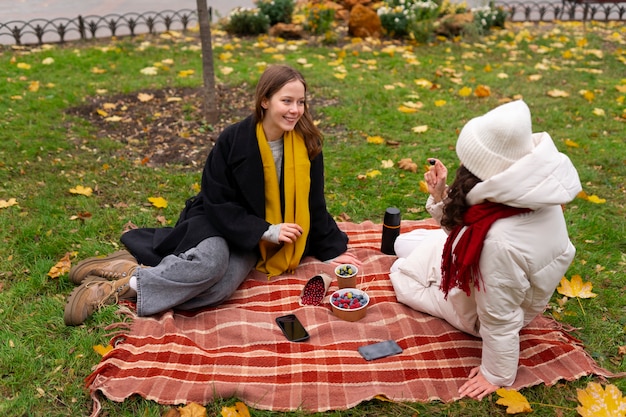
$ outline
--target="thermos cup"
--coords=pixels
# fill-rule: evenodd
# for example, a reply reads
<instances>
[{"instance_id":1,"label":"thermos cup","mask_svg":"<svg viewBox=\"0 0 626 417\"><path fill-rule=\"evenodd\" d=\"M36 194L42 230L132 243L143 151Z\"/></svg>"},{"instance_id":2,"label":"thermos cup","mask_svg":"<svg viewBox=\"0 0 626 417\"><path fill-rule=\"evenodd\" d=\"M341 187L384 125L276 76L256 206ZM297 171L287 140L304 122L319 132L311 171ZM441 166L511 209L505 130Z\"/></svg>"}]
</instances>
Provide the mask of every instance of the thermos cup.
<instances>
[{"instance_id":1,"label":"thermos cup","mask_svg":"<svg viewBox=\"0 0 626 417\"><path fill-rule=\"evenodd\" d=\"M400 233L401 213L399 209L395 207L388 207L385 212L383 224L381 244L381 251L386 254L391 255L395 255L394 244L396 239Z\"/></svg>"}]
</instances>

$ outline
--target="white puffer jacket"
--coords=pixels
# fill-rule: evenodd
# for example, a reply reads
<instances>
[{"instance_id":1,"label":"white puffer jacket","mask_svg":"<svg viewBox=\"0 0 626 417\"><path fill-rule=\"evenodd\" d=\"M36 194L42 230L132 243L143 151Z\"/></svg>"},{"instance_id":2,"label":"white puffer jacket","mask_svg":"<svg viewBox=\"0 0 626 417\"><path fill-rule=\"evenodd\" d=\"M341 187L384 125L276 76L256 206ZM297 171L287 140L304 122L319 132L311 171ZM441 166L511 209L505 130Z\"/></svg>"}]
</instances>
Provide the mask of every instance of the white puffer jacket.
<instances>
[{"instance_id":1,"label":"white puffer jacket","mask_svg":"<svg viewBox=\"0 0 626 417\"><path fill-rule=\"evenodd\" d=\"M519 331L545 309L546 305L574 257L575 249L569 239L561 205L572 201L581 190L577 171L567 156L558 152L548 133L535 133L533 137L535 144L534 151L516 162L506 170L476 185L468 195L468 201L473 205L487 200L515 207L530 208L532 212L498 220L491 227L485 240L480 262L483 284L479 292L474 290L469 297L459 290L450 293L447 300L443 300L437 285L440 281L440 255L444 239L438 239L437 248L429 251L417 248L398 271L391 274L392 279L399 301L418 309L425 302L414 297L424 297L415 290L415 271L431 271L431 277L421 277L438 288L431 295L435 310L453 310L442 315L455 326L467 332L481 337L483 341L481 371L488 381L497 386L509 386L515 381L519 356ZM433 205L430 198L426 208L437 221L441 218L441 204Z\"/></svg>"}]
</instances>

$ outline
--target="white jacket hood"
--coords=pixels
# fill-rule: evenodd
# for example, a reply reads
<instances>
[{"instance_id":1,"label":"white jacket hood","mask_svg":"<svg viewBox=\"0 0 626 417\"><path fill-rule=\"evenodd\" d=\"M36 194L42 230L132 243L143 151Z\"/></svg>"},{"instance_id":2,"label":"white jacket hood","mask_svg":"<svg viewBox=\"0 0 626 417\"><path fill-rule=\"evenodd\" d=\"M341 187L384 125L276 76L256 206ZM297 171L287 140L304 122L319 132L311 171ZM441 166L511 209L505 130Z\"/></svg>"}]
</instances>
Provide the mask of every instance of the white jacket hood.
<instances>
[{"instance_id":1,"label":"white jacket hood","mask_svg":"<svg viewBox=\"0 0 626 417\"><path fill-rule=\"evenodd\" d=\"M528 208L535 210L544 207L565 204L573 200L582 189L576 168L565 154L559 152L549 134L545 132L533 134L534 149L504 171L478 184L468 193L467 198L469 204L473 205L488 201L505 204L513 207Z\"/></svg>"}]
</instances>

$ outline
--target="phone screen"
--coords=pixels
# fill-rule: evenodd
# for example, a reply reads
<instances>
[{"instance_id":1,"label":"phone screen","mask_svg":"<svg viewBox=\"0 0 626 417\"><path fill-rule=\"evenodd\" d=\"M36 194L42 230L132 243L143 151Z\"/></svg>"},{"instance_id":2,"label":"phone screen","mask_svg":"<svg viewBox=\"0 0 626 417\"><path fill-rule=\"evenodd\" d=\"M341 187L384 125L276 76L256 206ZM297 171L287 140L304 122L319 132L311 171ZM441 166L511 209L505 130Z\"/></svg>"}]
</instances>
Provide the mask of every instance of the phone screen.
<instances>
[{"instance_id":1,"label":"phone screen","mask_svg":"<svg viewBox=\"0 0 626 417\"><path fill-rule=\"evenodd\" d=\"M385 341L369 345L359 347L358 350L361 355L367 360L373 360L397 354L401 353L402 349L395 341L391 340Z\"/></svg>"},{"instance_id":2,"label":"phone screen","mask_svg":"<svg viewBox=\"0 0 626 417\"><path fill-rule=\"evenodd\" d=\"M276 322L281 329L286 338L290 341L297 342L306 340L309 338L309 334L294 314L290 314L276 318Z\"/></svg>"}]
</instances>

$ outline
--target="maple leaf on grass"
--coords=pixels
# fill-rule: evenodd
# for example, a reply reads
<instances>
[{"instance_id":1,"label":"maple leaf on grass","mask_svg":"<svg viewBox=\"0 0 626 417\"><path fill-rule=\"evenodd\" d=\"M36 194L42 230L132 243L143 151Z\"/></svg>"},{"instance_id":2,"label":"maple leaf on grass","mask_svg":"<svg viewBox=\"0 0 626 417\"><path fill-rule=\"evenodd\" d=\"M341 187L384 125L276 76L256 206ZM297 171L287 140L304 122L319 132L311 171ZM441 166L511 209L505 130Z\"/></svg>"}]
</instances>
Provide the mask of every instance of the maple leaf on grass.
<instances>
[{"instance_id":1,"label":"maple leaf on grass","mask_svg":"<svg viewBox=\"0 0 626 417\"><path fill-rule=\"evenodd\" d=\"M234 406L230 407L223 407L221 411L221 417L250 417L250 413L246 405L242 402L236 402Z\"/></svg>"},{"instance_id":2,"label":"maple leaf on grass","mask_svg":"<svg viewBox=\"0 0 626 417\"><path fill-rule=\"evenodd\" d=\"M413 172L417 172L417 163L413 162L411 158L403 158L398 162L398 166L400 169L409 171Z\"/></svg>"},{"instance_id":3,"label":"maple leaf on grass","mask_svg":"<svg viewBox=\"0 0 626 417\"><path fill-rule=\"evenodd\" d=\"M577 197L588 201L592 203L598 204L602 204L606 203L606 199L598 197L597 195L589 195L584 191L582 191L578 193Z\"/></svg>"},{"instance_id":4,"label":"maple leaf on grass","mask_svg":"<svg viewBox=\"0 0 626 417\"><path fill-rule=\"evenodd\" d=\"M598 383L590 382L585 389L577 389L577 396L580 403L576 410L583 417L626 417L626 400L619 389L615 385L609 384L604 388Z\"/></svg>"},{"instance_id":5,"label":"maple leaf on grass","mask_svg":"<svg viewBox=\"0 0 626 417\"><path fill-rule=\"evenodd\" d=\"M206 408L198 403L192 402L183 407L179 407L178 409L180 417L207 417Z\"/></svg>"},{"instance_id":6,"label":"maple leaf on grass","mask_svg":"<svg viewBox=\"0 0 626 417\"><path fill-rule=\"evenodd\" d=\"M583 282L580 275L574 275L569 282L566 277L562 277L559 287L556 288L557 292L567 297L573 298L577 298L579 304L584 315L586 313L580 301L581 298L593 298L597 296L597 294L591 292L592 288L592 283L588 282Z\"/></svg>"},{"instance_id":7,"label":"maple leaf on grass","mask_svg":"<svg viewBox=\"0 0 626 417\"><path fill-rule=\"evenodd\" d=\"M503 388L499 388L496 392L501 398L497 400L496 404L507 406L506 410L507 414L528 413L532 412L532 409L526 397L521 394L515 390Z\"/></svg>"},{"instance_id":8,"label":"maple leaf on grass","mask_svg":"<svg viewBox=\"0 0 626 417\"><path fill-rule=\"evenodd\" d=\"M71 253L67 252L49 271L47 275L52 278L57 278L62 275L68 273L71 267L71 261L70 259Z\"/></svg>"},{"instance_id":9,"label":"maple leaf on grass","mask_svg":"<svg viewBox=\"0 0 626 417\"><path fill-rule=\"evenodd\" d=\"M18 205L17 200L14 198L9 198L11 199L7 200L0 199L0 209L7 208L16 205Z\"/></svg>"},{"instance_id":10,"label":"maple leaf on grass","mask_svg":"<svg viewBox=\"0 0 626 417\"><path fill-rule=\"evenodd\" d=\"M103 357L104 356L108 353L114 349L112 345L108 344L106 347L102 345L96 345L92 347L94 351Z\"/></svg>"},{"instance_id":11,"label":"maple leaf on grass","mask_svg":"<svg viewBox=\"0 0 626 417\"><path fill-rule=\"evenodd\" d=\"M162 197L149 197L148 199L152 204L154 207L161 208L167 208L168 205L167 200L166 200Z\"/></svg>"},{"instance_id":12,"label":"maple leaf on grass","mask_svg":"<svg viewBox=\"0 0 626 417\"><path fill-rule=\"evenodd\" d=\"M593 298L597 296L597 294L591 292L593 287L591 282L583 282L580 275L573 275L569 282L566 277L562 277L559 288L557 286L557 292L568 297L573 298Z\"/></svg>"},{"instance_id":13,"label":"maple leaf on grass","mask_svg":"<svg viewBox=\"0 0 626 417\"><path fill-rule=\"evenodd\" d=\"M93 191L94 190L90 187L85 187L81 185L77 185L76 187L69 189L69 193L83 195L88 197L92 195Z\"/></svg>"}]
</instances>

